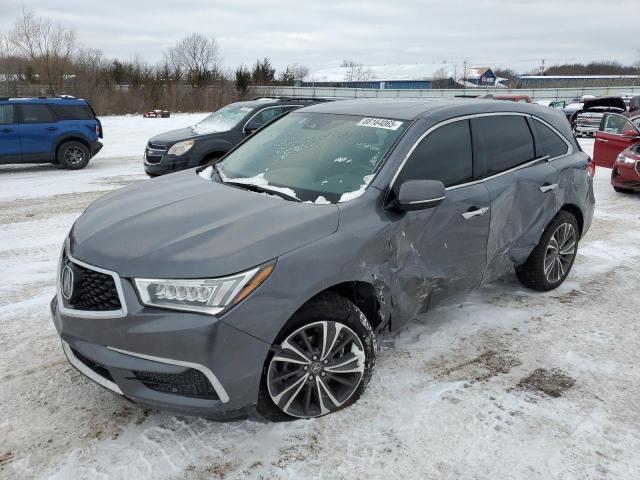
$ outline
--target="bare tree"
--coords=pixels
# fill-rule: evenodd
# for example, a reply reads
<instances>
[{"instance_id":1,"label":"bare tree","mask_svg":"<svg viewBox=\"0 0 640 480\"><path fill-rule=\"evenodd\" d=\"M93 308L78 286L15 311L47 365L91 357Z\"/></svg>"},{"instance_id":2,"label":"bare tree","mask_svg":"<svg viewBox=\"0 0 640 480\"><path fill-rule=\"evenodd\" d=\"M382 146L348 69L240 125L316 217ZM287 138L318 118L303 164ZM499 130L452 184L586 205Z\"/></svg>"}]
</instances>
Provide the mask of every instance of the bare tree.
<instances>
[{"instance_id":1,"label":"bare tree","mask_svg":"<svg viewBox=\"0 0 640 480\"><path fill-rule=\"evenodd\" d=\"M193 33L193 34L180 40L174 46L169 48L165 53L166 60L172 67L176 76L185 75L187 81L193 88L203 86L208 81L220 77L220 62L219 47L217 41L213 38L207 38L200 34Z\"/></svg>"},{"instance_id":2,"label":"bare tree","mask_svg":"<svg viewBox=\"0 0 640 480\"><path fill-rule=\"evenodd\" d=\"M347 67L345 74L344 81L369 81L373 74L370 68L365 68L364 64L351 61L344 61L343 66Z\"/></svg>"},{"instance_id":3,"label":"bare tree","mask_svg":"<svg viewBox=\"0 0 640 480\"><path fill-rule=\"evenodd\" d=\"M72 60L73 55L77 49L76 30L52 23L49 19L36 17L33 12L23 11L9 36L10 41L18 53L28 58L34 66L38 74L43 76L46 83L48 93L53 94L62 90L66 76Z\"/></svg>"}]
</instances>

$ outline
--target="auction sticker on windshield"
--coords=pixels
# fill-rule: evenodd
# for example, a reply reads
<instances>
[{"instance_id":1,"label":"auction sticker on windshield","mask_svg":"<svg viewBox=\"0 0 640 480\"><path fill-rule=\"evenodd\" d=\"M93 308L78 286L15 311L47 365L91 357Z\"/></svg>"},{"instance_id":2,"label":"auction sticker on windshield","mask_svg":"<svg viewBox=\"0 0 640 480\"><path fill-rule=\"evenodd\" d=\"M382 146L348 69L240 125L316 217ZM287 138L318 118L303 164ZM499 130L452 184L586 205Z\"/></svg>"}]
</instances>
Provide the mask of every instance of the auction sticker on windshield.
<instances>
[{"instance_id":1,"label":"auction sticker on windshield","mask_svg":"<svg viewBox=\"0 0 640 480\"><path fill-rule=\"evenodd\" d=\"M403 122L394 120L378 118L372 118L368 117L364 118L357 123L358 126L364 126L368 127L381 128L391 130L396 130L403 125Z\"/></svg>"}]
</instances>

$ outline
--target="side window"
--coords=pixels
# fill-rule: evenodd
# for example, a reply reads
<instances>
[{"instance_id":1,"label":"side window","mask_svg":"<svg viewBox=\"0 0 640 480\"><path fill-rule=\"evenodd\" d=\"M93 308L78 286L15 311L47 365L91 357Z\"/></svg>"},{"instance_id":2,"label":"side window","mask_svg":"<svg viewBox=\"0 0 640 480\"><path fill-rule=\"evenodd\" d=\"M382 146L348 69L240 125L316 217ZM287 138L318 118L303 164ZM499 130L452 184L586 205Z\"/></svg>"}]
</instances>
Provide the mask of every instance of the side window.
<instances>
[{"instance_id":1,"label":"side window","mask_svg":"<svg viewBox=\"0 0 640 480\"><path fill-rule=\"evenodd\" d=\"M501 115L477 118L472 121L474 140L477 156L483 158L486 170L486 176L491 176L531 161L535 158L534 140L526 118L519 115Z\"/></svg>"},{"instance_id":2,"label":"side window","mask_svg":"<svg viewBox=\"0 0 640 480\"><path fill-rule=\"evenodd\" d=\"M550 128L536 119L534 123L538 132L538 136L542 149L545 155L548 155L552 158L564 155L568 153L569 148L563 139Z\"/></svg>"},{"instance_id":3,"label":"side window","mask_svg":"<svg viewBox=\"0 0 640 480\"><path fill-rule=\"evenodd\" d=\"M465 120L451 123L438 128L424 138L422 142L416 147L404 166L398 178L400 182L408 180L424 179L441 181L446 187L471 181L473 177L473 165L471 138L469 122Z\"/></svg>"},{"instance_id":4,"label":"side window","mask_svg":"<svg viewBox=\"0 0 640 480\"><path fill-rule=\"evenodd\" d=\"M600 131L611 134L622 135L625 130L634 130L636 129L631 122L624 117L620 115L614 114L605 114L602 122Z\"/></svg>"},{"instance_id":5,"label":"side window","mask_svg":"<svg viewBox=\"0 0 640 480\"><path fill-rule=\"evenodd\" d=\"M91 110L88 106L80 105L61 105L51 105L51 107L57 116L62 120L93 120L94 118L93 112Z\"/></svg>"},{"instance_id":6,"label":"side window","mask_svg":"<svg viewBox=\"0 0 640 480\"><path fill-rule=\"evenodd\" d=\"M48 106L43 104L22 104L21 109L22 123L30 124L35 123L48 123L55 122L56 119Z\"/></svg>"},{"instance_id":7,"label":"side window","mask_svg":"<svg viewBox=\"0 0 640 480\"><path fill-rule=\"evenodd\" d=\"M0 125L8 125L16 123L15 120L15 109L13 105L8 104L0 105Z\"/></svg>"},{"instance_id":8,"label":"side window","mask_svg":"<svg viewBox=\"0 0 640 480\"><path fill-rule=\"evenodd\" d=\"M283 107L267 107L259 112L251 119L246 128L249 130L255 130L265 124L269 122L283 113Z\"/></svg>"}]
</instances>

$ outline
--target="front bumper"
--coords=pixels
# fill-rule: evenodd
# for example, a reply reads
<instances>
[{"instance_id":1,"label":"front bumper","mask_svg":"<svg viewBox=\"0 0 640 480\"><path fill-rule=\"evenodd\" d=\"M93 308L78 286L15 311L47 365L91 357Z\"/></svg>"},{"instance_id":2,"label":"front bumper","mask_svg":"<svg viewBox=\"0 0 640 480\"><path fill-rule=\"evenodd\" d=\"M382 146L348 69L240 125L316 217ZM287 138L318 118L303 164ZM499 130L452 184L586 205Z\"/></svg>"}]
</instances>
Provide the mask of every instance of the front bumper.
<instances>
[{"instance_id":1,"label":"front bumper","mask_svg":"<svg viewBox=\"0 0 640 480\"><path fill-rule=\"evenodd\" d=\"M251 413L257 402L263 366L270 348L269 344L243 332L212 316L144 307L138 301L132 285L127 279L122 279L122 290L127 304L128 316L119 318L96 318L66 315L60 312L57 296L51 303L51 312L55 326L62 340L63 349L70 363L83 374L102 386L131 400L166 410L217 419L235 418Z\"/></svg>"},{"instance_id":2,"label":"front bumper","mask_svg":"<svg viewBox=\"0 0 640 480\"><path fill-rule=\"evenodd\" d=\"M611 182L613 186L625 189L640 191L640 166L637 161L636 164L624 164L616 163L612 169Z\"/></svg>"},{"instance_id":3,"label":"front bumper","mask_svg":"<svg viewBox=\"0 0 640 480\"><path fill-rule=\"evenodd\" d=\"M198 164L191 165L192 160L188 152L183 155L178 156L174 155L169 155L164 151L152 151L148 148L146 148L143 156L144 162L144 169L147 174L156 176L175 172L187 169Z\"/></svg>"}]
</instances>

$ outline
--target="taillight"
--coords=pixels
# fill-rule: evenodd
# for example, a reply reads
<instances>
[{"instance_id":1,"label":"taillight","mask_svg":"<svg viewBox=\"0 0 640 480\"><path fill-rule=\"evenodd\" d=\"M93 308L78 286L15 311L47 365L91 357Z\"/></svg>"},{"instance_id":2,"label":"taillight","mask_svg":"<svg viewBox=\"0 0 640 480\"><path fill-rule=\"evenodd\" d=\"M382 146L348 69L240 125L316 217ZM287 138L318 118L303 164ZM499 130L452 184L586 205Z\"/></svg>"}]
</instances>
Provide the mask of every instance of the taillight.
<instances>
[{"instance_id":1,"label":"taillight","mask_svg":"<svg viewBox=\"0 0 640 480\"><path fill-rule=\"evenodd\" d=\"M588 164L587 172L590 178L594 179L596 169L596 165L594 161L590 157Z\"/></svg>"},{"instance_id":2,"label":"taillight","mask_svg":"<svg viewBox=\"0 0 640 480\"><path fill-rule=\"evenodd\" d=\"M100 125L98 124L95 125L95 130L96 136L100 137Z\"/></svg>"}]
</instances>

